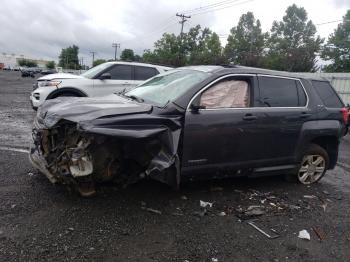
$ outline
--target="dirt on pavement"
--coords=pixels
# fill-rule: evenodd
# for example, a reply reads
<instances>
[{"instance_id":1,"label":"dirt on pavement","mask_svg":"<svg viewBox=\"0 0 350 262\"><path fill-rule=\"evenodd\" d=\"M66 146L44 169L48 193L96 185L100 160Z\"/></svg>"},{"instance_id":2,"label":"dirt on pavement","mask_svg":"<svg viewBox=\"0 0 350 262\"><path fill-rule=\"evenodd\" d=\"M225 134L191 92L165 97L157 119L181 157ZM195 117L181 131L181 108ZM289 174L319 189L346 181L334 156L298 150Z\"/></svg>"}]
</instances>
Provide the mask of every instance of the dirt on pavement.
<instances>
[{"instance_id":1,"label":"dirt on pavement","mask_svg":"<svg viewBox=\"0 0 350 262\"><path fill-rule=\"evenodd\" d=\"M65 187L52 185L45 177L34 170L29 163L26 151L31 134L31 124L34 114L28 99L35 78L21 78L19 72L0 71L0 261L208 261L348 261L350 256L350 140L347 136L341 144L339 163L335 170L330 171L320 183L310 186L304 186L286 182L280 177L238 178L187 183L181 186L180 191L175 191L165 185L151 181L146 181L121 189L109 184L99 186L96 198L84 199L69 191ZM246 222L252 220L260 228L269 234L279 234L277 238L269 239ZM307 240L298 238L299 231L304 229L308 231L311 239ZM212 207L200 208L200 200L211 203Z\"/></svg>"}]
</instances>

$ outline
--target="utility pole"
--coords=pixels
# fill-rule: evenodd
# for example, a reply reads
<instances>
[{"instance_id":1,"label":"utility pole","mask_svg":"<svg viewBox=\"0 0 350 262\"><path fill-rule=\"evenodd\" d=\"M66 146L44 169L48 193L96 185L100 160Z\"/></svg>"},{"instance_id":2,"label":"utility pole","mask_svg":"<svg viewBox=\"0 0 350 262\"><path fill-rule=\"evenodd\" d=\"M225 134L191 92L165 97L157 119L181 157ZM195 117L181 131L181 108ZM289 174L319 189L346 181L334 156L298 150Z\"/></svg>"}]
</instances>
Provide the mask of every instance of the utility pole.
<instances>
[{"instance_id":1,"label":"utility pole","mask_svg":"<svg viewBox=\"0 0 350 262\"><path fill-rule=\"evenodd\" d=\"M181 21L178 22L181 24L181 28L180 37L182 43L183 31L184 24L187 20L187 19L191 18L191 16L187 16L183 14L178 14L178 13L175 15L181 18Z\"/></svg>"},{"instance_id":2,"label":"utility pole","mask_svg":"<svg viewBox=\"0 0 350 262\"><path fill-rule=\"evenodd\" d=\"M94 66L94 62L95 54L97 52L94 51L89 52L92 54L92 68Z\"/></svg>"},{"instance_id":3,"label":"utility pole","mask_svg":"<svg viewBox=\"0 0 350 262\"><path fill-rule=\"evenodd\" d=\"M116 48L115 49L114 58L115 62L117 59L117 49L120 48L120 43L112 43L112 47Z\"/></svg>"},{"instance_id":4,"label":"utility pole","mask_svg":"<svg viewBox=\"0 0 350 262\"><path fill-rule=\"evenodd\" d=\"M187 16L184 14L180 14L176 13L176 16L180 17L181 19L182 20L178 22L181 24L180 41L180 47L179 62L179 66L181 62L181 58L183 54L183 32L184 24L187 20L187 19L191 18L191 16Z\"/></svg>"}]
</instances>

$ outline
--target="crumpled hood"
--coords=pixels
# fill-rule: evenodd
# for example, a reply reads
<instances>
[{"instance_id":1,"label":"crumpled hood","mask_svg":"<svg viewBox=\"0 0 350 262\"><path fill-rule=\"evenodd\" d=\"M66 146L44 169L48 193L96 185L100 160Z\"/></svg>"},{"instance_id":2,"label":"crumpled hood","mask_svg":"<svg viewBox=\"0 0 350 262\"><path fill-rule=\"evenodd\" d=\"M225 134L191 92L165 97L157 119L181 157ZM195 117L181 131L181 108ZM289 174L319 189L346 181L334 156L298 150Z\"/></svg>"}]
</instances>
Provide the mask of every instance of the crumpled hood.
<instances>
[{"instance_id":1,"label":"crumpled hood","mask_svg":"<svg viewBox=\"0 0 350 262\"><path fill-rule=\"evenodd\" d=\"M141 103L113 94L107 96L90 98L64 97L59 97L55 99L48 100L39 108L37 117L42 119L46 127L50 128L53 126L59 121L63 119L78 123L80 122L92 120L103 117L109 117L128 114L146 113L152 111L152 105Z\"/></svg>"},{"instance_id":2,"label":"crumpled hood","mask_svg":"<svg viewBox=\"0 0 350 262\"><path fill-rule=\"evenodd\" d=\"M49 74L41 77L36 80L41 81L45 81L57 79L80 79L85 77L78 75L77 75L66 73L57 73L53 74Z\"/></svg>"}]
</instances>

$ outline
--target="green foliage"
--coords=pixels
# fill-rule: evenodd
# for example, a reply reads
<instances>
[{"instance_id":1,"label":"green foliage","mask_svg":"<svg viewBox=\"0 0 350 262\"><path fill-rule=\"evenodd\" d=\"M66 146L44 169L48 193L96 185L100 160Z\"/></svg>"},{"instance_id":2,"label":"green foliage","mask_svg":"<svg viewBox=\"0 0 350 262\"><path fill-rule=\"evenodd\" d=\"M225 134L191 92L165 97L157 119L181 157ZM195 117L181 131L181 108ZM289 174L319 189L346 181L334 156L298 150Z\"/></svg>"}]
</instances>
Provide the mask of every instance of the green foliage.
<instances>
[{"instance_id":1,"label":"green foliage","mask_svg":"<svg viewBox=\"0 0 350 262\"><path fill-rule=\"evenodd\" d=\"M18 62L19 66L28 67L37 67L37 62L33 60L27 59L22 59L18 60Z\"/></svg>"},{"instance_id":2,"label":"green foliage","mask_svg":"<svg viewBox=\"0 0 350 262\"><path fill-rule=\"evenodd\" d=\"M262 33L260 21L256 20L252 12L248 12L241 16L237 26L232 28L228 37L226 45L224 51L225 56L229 62L236 64L247 66L261 67L263 63L265 43L266 43L267 34Z\"/></svg>"},{"instance_id":3,"label":"green foliage","mask_svg":"<svg viewBox=\"0 0 350 262\"><path fill-rule=\"evenodd\" d=\"M68 69L80 69L79 61L78 56L79 51L79 47L75 45L64 48L63 48L59 57L59 66Z\"/></svg>"},{"instance_id":4,"label":"green foliage","mask_svg":"<svg viewBox=\"0 0 350 262\"><path fill-rule=\"evenodd\" d=\"M186 58L185 63L190 65L207 64L222 64L223 62L222 49L219 37L215 32L213 32L208 28L201 29L200 24L190 29L188 33L184 34L183 39L183 48Z\"/></svg>"},{"instance_id":5,"label":"green foliage","mask_svg":"<svg viewBox=\"0 0 350 262\"><path fill-rule=\"evenodd\" d=\"M134 61L135 59L134 51L131 49L124 49L121 54L120 59L124 61Z\"/></svg>"},{"instance_id":6,"label":"green foliage","mask_svg":"<svg viewBox=\"0 0 350 262\"><path fill-rule=\"evenodd\" d=\"M55 61L48 61L45 66L46 66L47 69L54 69L56 65Z\"/></svg>"},{"instance_id":7,"label":"green foliage","mask_svg":"<svg viewBox=\"0 0 350 262\"><path fill-rule=\"evenodd\" d=\"M312 21L308 19L306 10L301 7L299 8L294 4L286 9L286 14L281 22L274 21L273 24L267 46L269 51L266 58L266 62L265 66L272 69L297 72L308 72L317 70L316 62L316 54L319 52L323 39L316 35L316 28Z\"/></svg>"},{"instance_id":8,"label":"green foliage","mask_svg":"<svg viewBox=\"0 0 350 262\"><path fill-rule=\"evenodd\" d=\"M142 61L177 66L203 64L217 64L222 63L223 59L222 54L222 49L218 35L207 28L201 29L200 25L198 25L190 29L188 33L183 33L182 38L173 34L166 33L156 42L154 51L146 50L145 51L142 57Z\"/></svg>"},{"instance_id":9,"label":"green foliage","mask_svg":"<svg viewBox=\"0 0 350 262\"><path fill-rule=\"evenodd\" d=\"M329 36L327 43L324 47L321 57L326 60L333 62L323 69L327 72L350 72L350 10L348 10L346 14L343 18L343 22L338 25L333 34Z\"/></svg>"},{"instance_id":10,"label":"green foliage","mask_svg":"<svg viewBox=\"0 0 350 262\"><path fill-rule=\"evenodd\" d=\"M106 60L104 59L96 59L95 61L94 59L93 66L94 67L101 64L106 62Z\"/></svg>"},{"instance_id":11,"label":"green foliage","mask_svg":"<svg viewBox=\"0 0 350 262\"><path fill-rule=\"evenodd\" d=\"M142 59L142 57L141 56L136 54L134 57L134 61L140 62Z\"/></svg>"}]
</instances>

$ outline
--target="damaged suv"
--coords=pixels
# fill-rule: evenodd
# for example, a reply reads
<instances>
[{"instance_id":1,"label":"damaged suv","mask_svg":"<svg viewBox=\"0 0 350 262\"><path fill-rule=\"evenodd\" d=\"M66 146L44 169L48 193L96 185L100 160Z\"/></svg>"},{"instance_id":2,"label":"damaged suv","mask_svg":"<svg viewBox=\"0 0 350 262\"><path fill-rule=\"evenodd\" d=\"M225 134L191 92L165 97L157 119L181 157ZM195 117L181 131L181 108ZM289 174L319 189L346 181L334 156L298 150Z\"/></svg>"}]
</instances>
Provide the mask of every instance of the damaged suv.
<instances>
[{"instance_id":1,"label":"damaged suv","mask_svg":"<svg viewBox=\"0 0 350 262\"><path fill-rule=\"evenodd\" d=\"M283 174L303 184L311 184L320 180L327 170L335 167L337 161L339 140L347 131L348 119L348 111L335 91L328 82L322 79L305 78L295 74L235 66L195 66L175 69L153 77L132 91L95 98L79 98L61 97L48 101L39 109L34 122L33 135L33 143L30 153L30 159L33 165L48 177L52 183L59 182L76 186L82 195L89 195L95 192L94 186L96 182L112 181L125 185L135 182L143 178L152 178L166 183L177 188L181 180L231 176L273 174Z\"/></svg>"}]
</instances>

